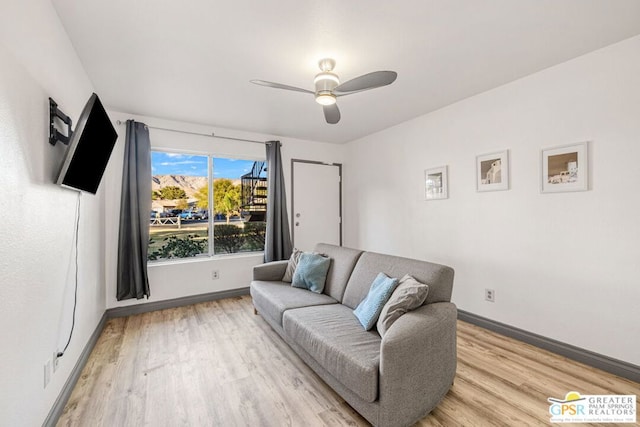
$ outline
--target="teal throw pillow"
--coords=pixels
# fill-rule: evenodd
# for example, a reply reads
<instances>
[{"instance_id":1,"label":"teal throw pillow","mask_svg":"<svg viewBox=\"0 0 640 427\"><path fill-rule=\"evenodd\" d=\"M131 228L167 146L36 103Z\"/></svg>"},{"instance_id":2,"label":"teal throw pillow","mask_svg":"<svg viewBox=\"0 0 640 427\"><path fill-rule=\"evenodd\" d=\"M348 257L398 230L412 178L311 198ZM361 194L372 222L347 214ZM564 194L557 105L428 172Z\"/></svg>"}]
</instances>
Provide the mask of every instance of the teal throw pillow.
<instances>
[{"instance_id":1,"label":"teal throw pillow","mask_svg":"<svg viewBox=\"0 0 640 427\"><path fill-rule=\"evenodd\" d=\"M320 254L303 252L299 257L298 263L292 278L292 286L295 287L309 290L316 293L323 293L327 275L331 262L331 258Z\"/></svg>"},{"instance_id":2,"label":"teal throw pillow","mask_svg":"<svg viewBox=\"0 0 640 427\"><path fill-rule=\"evenodd\" d=\"M363 326L365 330L370 330L375 325L384 306L389 299L398 284L398 279L389 277L383 273L378 273L371 286L367 295L354 310L354 314Z\"/></svg>"}]
</instances>

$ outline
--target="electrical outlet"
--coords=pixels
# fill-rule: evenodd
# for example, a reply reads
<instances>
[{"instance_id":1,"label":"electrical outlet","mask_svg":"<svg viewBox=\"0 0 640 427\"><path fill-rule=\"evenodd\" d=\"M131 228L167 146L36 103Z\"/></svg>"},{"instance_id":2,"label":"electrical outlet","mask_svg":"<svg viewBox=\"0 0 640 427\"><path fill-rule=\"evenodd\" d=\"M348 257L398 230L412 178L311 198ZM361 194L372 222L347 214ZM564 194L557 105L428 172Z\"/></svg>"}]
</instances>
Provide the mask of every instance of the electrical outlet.
<instances>
[{"instance_id":1,"label":"electrical outlet","mask_svg":"<svg viewBox=\"0 0 640 427\"><path fill-rule=\"evenodd\" d=\"M51 361L50 359L45 362L44 367L44 387L45 389L48 385L50 381L51 377Z\"/></svg>"},{"instance_id":2,"label":"electrical outlet","mask_svg":"<svg viewBox=\"0 0 640 427\"><path fill-rule=\"evenodd\" d=\"M52 365L53 373L55 373L57 371L59 363L58 351L57 350L53 352Z\"/></svg>"},{"instance_id":3,"label":"electrical outlet","mask_svg":"<svg viewBox=\"0 0 640 427\"><path fill-rule=\"evenodd\" d=\"M219 279L219 271L217 270L213 270L211 276L212 280L216 280Z\"/></svg>"},{"instance_id":4,"label":"electrical outlet","mask_svg":"<svg viewBox=\"0 0 640 427\"><path fill-rule=\"evenodd\" d=\"M485 289L485 300L491 302L495 302L495 290L491 289Z\"/></svg>"}]
</instances>

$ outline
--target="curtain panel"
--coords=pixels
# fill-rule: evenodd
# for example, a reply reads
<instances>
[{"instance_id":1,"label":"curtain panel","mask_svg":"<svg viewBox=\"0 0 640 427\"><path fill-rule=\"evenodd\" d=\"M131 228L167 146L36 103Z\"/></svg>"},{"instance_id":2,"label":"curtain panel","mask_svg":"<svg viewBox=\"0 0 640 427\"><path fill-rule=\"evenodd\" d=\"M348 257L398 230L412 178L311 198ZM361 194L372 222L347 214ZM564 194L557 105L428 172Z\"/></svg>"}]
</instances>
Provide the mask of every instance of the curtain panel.
<instances>
[{"instance_id":1,"label":"curtain panel","mask_svg":"<svg viewBox=\"0 0 640 427\"><path fill-rule=\"evenodd\" d=\"M292 252L292 246L286 206L286 197L281 155L281 143L278 141L270 141L265 144L266 148L267 172L268 181L267 184L267 218L265 242L264 255L264 261L269 262L289 259Z\"/></svg>"},{"instance_id":2,"label":"curtain panel","mask_svg":"<svg viewBox=\"0 0 640 427\"><path fill-rule=\"evenodd\" d=\"M149 133L146 124L128 120L126 124L125 150L123 172L120 217L117 274L117 300L149 298L150 292L147 271L147 263L149 232L149 217L151 209L151 155Z\"/></svg>"}]
</instances>

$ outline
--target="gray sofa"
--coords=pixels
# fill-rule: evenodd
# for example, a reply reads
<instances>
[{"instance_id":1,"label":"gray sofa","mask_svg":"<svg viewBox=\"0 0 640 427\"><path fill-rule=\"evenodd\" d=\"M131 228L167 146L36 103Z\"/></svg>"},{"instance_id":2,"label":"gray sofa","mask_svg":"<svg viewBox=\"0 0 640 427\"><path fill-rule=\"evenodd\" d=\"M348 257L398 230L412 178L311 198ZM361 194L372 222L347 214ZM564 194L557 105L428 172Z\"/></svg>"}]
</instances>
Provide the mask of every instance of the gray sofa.
<instances>
[{"instance_id":1,"label":"gray sofa","mask_svg":"<svg viewBox=\"0 0 640 427\"><path fill-rule=\"evenodd\" d=\"M289 283L280 281L289 261L271 262L254 267L250 291L255 309L263 318L314 371L368 421L375 426L408 426L426 415L438 404L451 387L456 371L456 306L450 302L454 273L450 267L432 263L320 243L314 251L328 255L332 259L323 293L317 294L307 290L292 287ZM399 278L408 273L429 287L428 297L422 306L401 316L381 338L376 329L365 331L353 313L353 309L365 298L372 282L379 272Z\"/></svg>"}]
</instances>

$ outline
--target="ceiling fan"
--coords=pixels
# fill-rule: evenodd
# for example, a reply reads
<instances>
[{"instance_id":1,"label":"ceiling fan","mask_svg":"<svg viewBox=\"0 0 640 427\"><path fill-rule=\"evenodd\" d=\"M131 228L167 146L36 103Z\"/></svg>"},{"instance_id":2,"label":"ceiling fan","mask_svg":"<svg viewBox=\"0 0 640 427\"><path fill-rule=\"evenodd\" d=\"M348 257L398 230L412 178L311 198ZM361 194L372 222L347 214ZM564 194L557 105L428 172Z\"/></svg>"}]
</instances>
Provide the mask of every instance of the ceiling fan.
<instances>
[{"instance_id":1,"label":"ceiling fan","mask_svg":"<svg viewBox=\"0 0 640 427\"><path fill-rule=\"evenodd\" d=\"M310 90L282 84L261 80L251 80L250 82L258 85L307 93L314 95L317 103L323 106L324 115L327 123L332 124L338 123L340 119L340 112L336 103L336 97L349 95L355 93L388 85L394 82L397 77L397 73L393 71L377 71L359 76L341 84L338 75L332 72L335 66L335 60L330 58L326 58L319 61L319 67L321 72L317 74L314 80L315 88L315 92Z\"/></svg>"}]
</instances>

